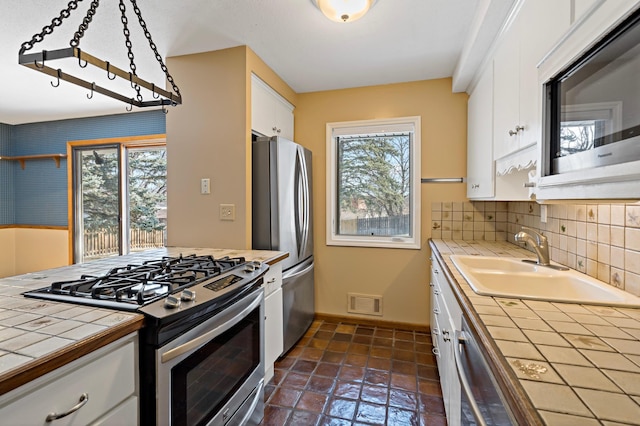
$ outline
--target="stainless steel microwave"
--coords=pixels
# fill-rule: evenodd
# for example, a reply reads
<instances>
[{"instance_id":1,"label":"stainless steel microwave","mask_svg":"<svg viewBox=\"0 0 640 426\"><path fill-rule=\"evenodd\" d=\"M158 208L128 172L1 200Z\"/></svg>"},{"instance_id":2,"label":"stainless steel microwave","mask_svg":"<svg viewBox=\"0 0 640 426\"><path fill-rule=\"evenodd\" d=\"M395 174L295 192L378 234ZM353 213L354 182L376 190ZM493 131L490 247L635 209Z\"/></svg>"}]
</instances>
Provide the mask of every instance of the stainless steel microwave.
<instances>
[{"instance_id":1,"label":"stainless steel microwave","mask_svg":"<svg viewBox=\"0 0 640 426\"><path fill-rule=\"evenodd\" d=\"M640 9L632 11L605 34L596 38L594 42L567 65L557 71L543 83L543 122L541 170L540 174L542 187L567 182L584 186L585 182L610 182L614 180L635 180L637 175L627 171L635 168L640 160L640 77ZM617 194L613 193L609 197L635 198L640 195L630 194L626 190ZM582 188L580 198L591 198L588 190Z\"/></svg>"}]
</instances>

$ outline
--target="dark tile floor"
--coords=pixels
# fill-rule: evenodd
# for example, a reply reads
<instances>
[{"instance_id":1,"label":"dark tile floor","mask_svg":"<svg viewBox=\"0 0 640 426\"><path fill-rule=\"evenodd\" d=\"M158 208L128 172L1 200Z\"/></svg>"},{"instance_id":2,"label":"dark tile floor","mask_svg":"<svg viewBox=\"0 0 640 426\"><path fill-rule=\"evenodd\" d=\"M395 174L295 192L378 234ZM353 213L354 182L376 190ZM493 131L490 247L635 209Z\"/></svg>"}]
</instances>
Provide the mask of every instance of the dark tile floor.
<instances>
[{"instance_id":1,"label":"dark tile floor","mask_svg":"<svg viewBox=\"0 0 640 426\"><path fill-rule=\"evenodd\" d=\"M327 425L425 425L433 426L446 425L443 402L435 358L432 353L431 335L425 333L342 322L315 321L307 333L285 357L276 362L274 378L267 384L265 392L265 414L262 425L322 426Z\"/></svg>"}]
</instances>

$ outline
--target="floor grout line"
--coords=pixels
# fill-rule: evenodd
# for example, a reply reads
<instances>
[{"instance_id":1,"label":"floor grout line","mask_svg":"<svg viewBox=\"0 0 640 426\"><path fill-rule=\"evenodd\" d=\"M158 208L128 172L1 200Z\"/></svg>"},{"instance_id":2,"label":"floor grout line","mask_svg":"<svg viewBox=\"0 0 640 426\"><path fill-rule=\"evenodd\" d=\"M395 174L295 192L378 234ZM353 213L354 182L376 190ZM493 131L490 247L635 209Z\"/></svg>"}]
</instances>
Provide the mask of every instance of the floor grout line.
<instances>
[{"instance_id":1,"label":"floor grout line","mask_svg":"<svg viewBox=\"0 0 640 426\"><path fill-rule=\"evenodd\" d=\"M382 424L395 425L446 425L443 403L435 357L432 353L431 335L419 332L351 323L320 320L314 322L302 339L282 358L276 362L274 378L267 384L265 392L265 416L261 426L313 425L318 426L333 425L337 426Z\"/></svg>"}]
</instances>

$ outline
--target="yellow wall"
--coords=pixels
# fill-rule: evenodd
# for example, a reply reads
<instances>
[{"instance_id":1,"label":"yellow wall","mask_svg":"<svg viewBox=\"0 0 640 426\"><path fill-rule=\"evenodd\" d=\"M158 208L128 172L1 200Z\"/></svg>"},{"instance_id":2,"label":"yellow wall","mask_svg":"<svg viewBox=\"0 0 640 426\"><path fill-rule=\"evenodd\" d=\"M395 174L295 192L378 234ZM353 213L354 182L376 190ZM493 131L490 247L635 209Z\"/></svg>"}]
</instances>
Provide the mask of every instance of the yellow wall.
<instances>
[{"instance_id":1,"label":"yellow wall","mask_svg":"<svg viewBox=\"0 0 640 426\"><path fill-rule=\"evenodd\" d=\"M11 228L0 228L0 278L15 275L15 229Z\"/></svg>"},{"instance_id":2,"label":"yellow wall","mask_svg":"<svg viewBox=\"0 0 640 426\"><path fill-rule=\"evenodd\" d=\"M383 320L424 325L428 324L428 255L427 240L430 235L430 202L466 200L464 184L425 184L421 186L422 202L422 250L408 250L369 248L329 247L325 246L325 124L329 122L410 116L422 116L422 177L461 177L466 175L466 94L451 94L451 79L446 79L313 93L297 94L246 46L218 51L167 58L167 64L181 89L184 104L171 110L167 117L168 192L168 244L172 246L207 246L229 248L251 248L251 162L250 147L251 125L251 71L255 73L295 106L295 140L313 151L314 185L314 229L316 268L316 311L323 314L346 315L347 292L383 295ZM231 222L220 221L218 210L221 203L236 204L236 220ZM200 178L211 178L211 195L200 195Z\"/></svg>"},{"instance_id":3,"label":"yellow wall","mask_svg":"<svg viewBox=\"0 0 640 426\"><path fill-rule=\"evenodd\" d=\"M68 231L63 229L20 228L6 228L0 230L0 277L4 277L21 274L68 265Z\"/></svg>"},{"instance_id":4,"label":"yellow wall","mask_svg":"<svg viewBox=\"0 0 640 426\"><path fill-rule=\"evenodd\" d=\"M244 248L247 239L245 222L246 212L245 190L247 183L245 166L246 160L246 107L245 48L234 48L219 51L167 58L167 64L180 88L184 104L177 108L172 108L167 116L166 129L167 139L168 245ZM236 204L236 221L220 221L219 216L219 204ZM211 178L211 195L200 195L200 182L202 178Z\"/></svg>"},{"instance_id":5,"label":"yellow wall","mask_svg":"<svg viewBox=\"0 0 640 426\"><path fill-rule=\"evenodd\" d=\"M422 249L414 250L326 246L326 143L325 126L327 122L334 122L410 116L421 116L422 136L422 177L466 177L466 136L467 94L452 94L451 79L436 80L312 93L299 94L295 114L295 140L313 151L314 216L316 313L347 316L347 293L351 292L383 296L383 320L397 322L424 325L428 323L429 310L428 287L428 251L427 241L430 236L431 202L466 200L465 184L421 184Z\"/></svg>"},{"instance_id":6,"label":"yellow wall","mask_svg":"<svg viewBox=\"0 0 640 426\"><path fill-rule=\"evenodd\" d=\"M297 94L246 46L242 46L218 51L167 58L167 64L180 87L184 104L177 108L172 108L167 116L168 200L168 246L195 246L233 248L251 248L251 93L250 91L252 70L289 101L295 103ZM235 221L220 221L219 216L219 204L235 204ZM200 178L211 178L211 195L200 195Z\"/></svg>"}]
</instances>

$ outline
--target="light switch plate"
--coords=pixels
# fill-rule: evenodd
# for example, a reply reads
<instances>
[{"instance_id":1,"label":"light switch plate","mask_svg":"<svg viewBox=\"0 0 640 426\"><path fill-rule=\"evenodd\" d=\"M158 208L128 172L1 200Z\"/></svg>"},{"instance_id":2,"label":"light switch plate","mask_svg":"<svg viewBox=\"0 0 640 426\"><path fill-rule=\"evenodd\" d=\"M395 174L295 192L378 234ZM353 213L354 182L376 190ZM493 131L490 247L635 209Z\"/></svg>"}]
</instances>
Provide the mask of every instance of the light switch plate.
<instances>
[{"instance_id":1,"label":"light switch plate","mask_svg":"<svg viewBox=\"0 0 640 426\"><path fill-rule=\"evenodd\" d=\"M220 220L230 221L234 221L235 219L235 205L233 204L220 204Z\"/></svg>"},{"instance_id":2,"label":"light switch plate","mask_svg":"<svg viewBox=\"0 0 640 426\"><path fill-rule=\"evenodd\" d=\"M211 193L210 180L209 178L204 178L202 179L201 180L201 194L205 195Z\"/></svg>"}]
</instances>

